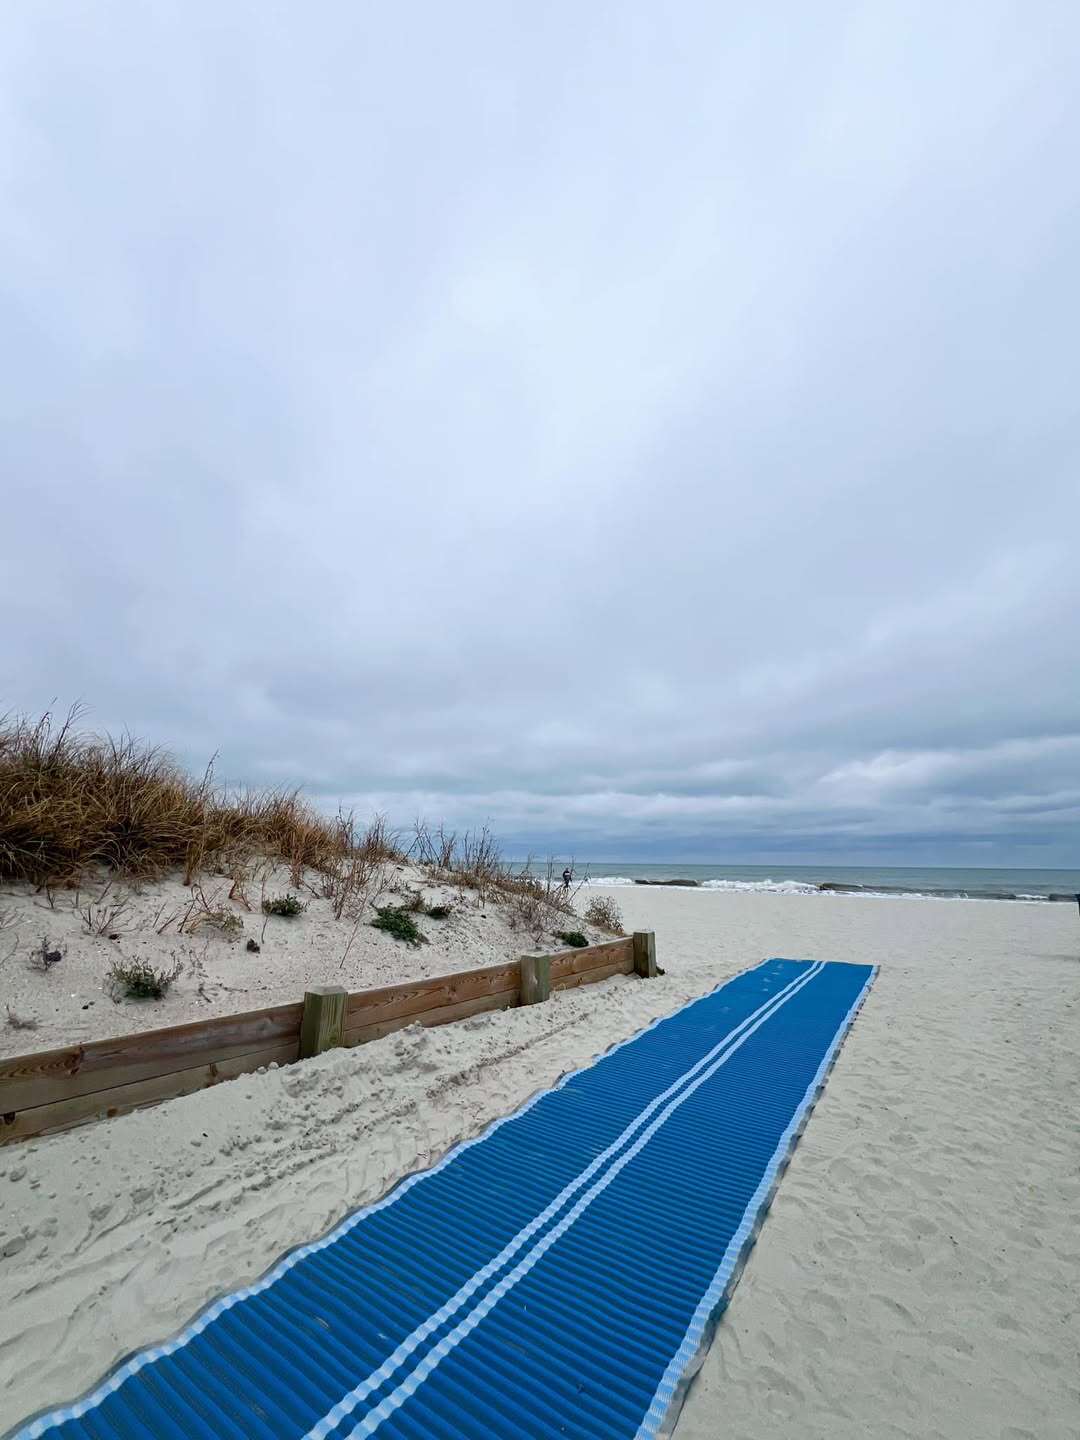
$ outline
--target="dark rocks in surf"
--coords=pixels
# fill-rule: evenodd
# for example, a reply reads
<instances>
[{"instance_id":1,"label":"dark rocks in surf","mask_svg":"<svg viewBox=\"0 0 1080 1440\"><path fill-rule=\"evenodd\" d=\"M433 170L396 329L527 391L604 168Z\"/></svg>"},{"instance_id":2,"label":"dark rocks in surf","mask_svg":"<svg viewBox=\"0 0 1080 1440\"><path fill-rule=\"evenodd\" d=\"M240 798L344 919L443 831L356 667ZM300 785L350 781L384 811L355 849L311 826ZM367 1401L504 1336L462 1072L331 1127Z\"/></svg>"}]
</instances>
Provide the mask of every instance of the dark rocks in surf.
<instances>
[{"instance_id":1,"label":"dark rocks in surf","mask_svg":"<svg viewBox=\"0 0 1080 1440\"><path fill-rule=\"evenodd\" d=\"M645 879L635 878L634 885L682 887L699 888L700 882L694 879Z\"/></svg>"}]
</instances>

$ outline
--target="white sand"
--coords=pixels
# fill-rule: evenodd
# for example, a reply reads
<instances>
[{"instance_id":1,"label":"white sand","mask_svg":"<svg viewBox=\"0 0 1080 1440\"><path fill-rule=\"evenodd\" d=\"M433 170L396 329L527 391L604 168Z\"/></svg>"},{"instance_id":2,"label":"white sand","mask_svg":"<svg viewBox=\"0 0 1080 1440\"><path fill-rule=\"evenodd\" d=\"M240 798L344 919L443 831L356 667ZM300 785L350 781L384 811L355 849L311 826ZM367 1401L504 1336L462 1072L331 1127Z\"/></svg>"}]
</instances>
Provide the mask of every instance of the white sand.
<instances>
[{"instance_id":1,"label":"white sand","mask_svg":"<svg viewBox=\"0 0 1080 1440\"><path fill-rule=\"evenodd\" d=\"M879 961L884 968L842 1052L685 1409L677 1440L897 1436L1064 1440L1080 1433L1080 1135L1076 1105L1080 1094L1080 928L1073 908L1044 905L619 890L614 892L630 925L655 927L666 977L650 984L627 978L559 995L547 1006L492 1015L433 1031L410 1030L363 1048L242 1080L144 1112L0 1152L0 1413L6 1423L81 1392L123 1353L169 1335L214 1294L252 1280L287 1248L318 1235L347 1211L650 1019L767 954Z\"/></svg>"},{"instance_id":2,"label":"white sand","mask_svg":"<svg viewBox=\"0 0 1080 1440\"><path fill-rule=\"evenodd\" d=\"M211 906L233 915L240 927L231 939L206 924L188 935L177 930L194 894L175 877L133 890L116 883L103 892L107 877L76 892L60 889L49 899L24 887L0 889L0 1026L0 1056L9 1056L298 1001L309 984L340 984L354 991L496 963L536 949L535 940L504 904L483 903L476 892L432 884L416 867L387 863L358 919L335 919L330 901L301 886L298 896L308 907L300 917L284 918L262 914L261 900L292 891L287 870L269 870L248 886L248 905L229 899L230 880L221 876L203 879L201 888ZM371 926L375 905L398 905L418 891L429 905L448 904L454 912L446 919L415 918L428 943L414 948ZM109 968L117 961L144 961L157 971L180 964L183 971L162 1000L113 999L108 981ZM83 915L89 905L93 924L119 902L124 908L105 934L91 934ZM29 963L30 952L42 946L64 957L44 972ZM611 937L564 918L557 927L582 928L593 940ZM34 1024L30 1030L7 1023L11 1015ZM549 951L560 948L549 932L540 948ZM249 939L261 946L257 954L246 950Z\"/></svg>"}]
</instances>

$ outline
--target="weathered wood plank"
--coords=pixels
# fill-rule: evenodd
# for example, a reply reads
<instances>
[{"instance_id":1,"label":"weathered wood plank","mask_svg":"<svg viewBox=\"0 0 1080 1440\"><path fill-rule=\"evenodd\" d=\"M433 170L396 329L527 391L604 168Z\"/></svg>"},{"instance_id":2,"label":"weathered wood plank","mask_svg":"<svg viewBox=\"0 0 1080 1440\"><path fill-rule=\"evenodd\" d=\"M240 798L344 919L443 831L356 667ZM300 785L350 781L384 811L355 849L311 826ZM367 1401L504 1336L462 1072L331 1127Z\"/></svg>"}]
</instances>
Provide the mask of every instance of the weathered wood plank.
<instances>
[{"instance_id":1,"label":"weathered wood plank","mask_svg":"<svg viewBox=\"0 0 1080 1440\"><path fill-rule=\"evenodd\" d=\"M41 1105L0 1116L0 1145L39 1134L69 1128L89 1120L125 1113L141 1106L191 1093L270 1064L291 1064L299 1058L299 1040L255 1051L226 1061L196 1067Z\"/></svg>"},{"instance_id":2,"label":"weathered wood plank","mask_svg":"<svg viewBox=\"0 0 1080 1440\"><path fill-rule=\"evenodd\" d=\"M525 1006L543 1002L549 999L551 991L551 960L549 956L537 956L527 955L520 958L520 976L521 1004Z\"/></svg>"},{"instance_id":3,"label":"weathered wood plank","mask_svg":"<svg viewBox=\"0 0 1080 1440\"><path fill-rule=\"evenodd\" d=\"M585 948L561 952L551 957L551 974L553 986L560 978L618 962L627 962L632 969L633 959L633 943L630 937Z\"/></svg>"},{"instance_id":4,"label":"weathered wood plank","mask_svg":"<svg viewBox=\"0 0 1080 1440\"><path fill-rule=\"evenodd\" d=\"M321 986L311 988L306 992L300 1030L300 1058L308 1058L341 1045L344 1027L347 992L340 986Z\"/></svg>"},{"instance_id":5,"label":"weathered wood plank","mask_svg":"<svg viewBox=\"0 0 1080 1440\"><path fill-rule=\"evenodd\" d=\"M346 1029L415 1014L429 1008L434 1008L519 989L519 970L516 962L506 964L450 974L433 978L351 993L346 1005Z\"/></svg>"},{"instance_id":6,"label":"weathered wood plank","mask_svg":"<svg viewBox=\"0 0 1080 1440\"><path fill-rule=\"evenodd\" d=\"M36 1054L0 1059L0 1114L64 1100L213 1062L218 1064L247 1053L298 1040L302 1004L293 1004L123 1036Z\"/></svg>"},{"instance_id":7,"label":"weathered wood plank","mask_svg":"<svg viewBox=\"0 0 1080 1440\"><path fill-rule=\"evenodd\" d=\"M415 1023L430 1026L445 1024L483 1012L516 1007L519 1002L519 991L504 991L422 1011L384 1020L374 1024L368 1024L347 1028L344 1036L344 1045L349 1046L366 1043Z\"/></svg>"},{"instance_id":8,"label":"weathered wood plank","mask_svg":"<svg viewBox=\"0 0 1080 1440\"><path fill-rule=\"evenodd\" d=\"M633 974L633 963L620 960L609 964L590 968L575 974L567 975L557 980L552 979L552 989L564 990L598 982L619 975Z\"/></svg>"},{"instance_id":9,"label":"weathered wood plank","mask_svg":"<svg viewBox=\"0 0 1080 1440\"><path fill-rule=\"evenodd\" d=\"M656 978L658 972L656 959L655 932L634 932L632 938L635 973L644 978Z\"/></svg>"}]
</instances>

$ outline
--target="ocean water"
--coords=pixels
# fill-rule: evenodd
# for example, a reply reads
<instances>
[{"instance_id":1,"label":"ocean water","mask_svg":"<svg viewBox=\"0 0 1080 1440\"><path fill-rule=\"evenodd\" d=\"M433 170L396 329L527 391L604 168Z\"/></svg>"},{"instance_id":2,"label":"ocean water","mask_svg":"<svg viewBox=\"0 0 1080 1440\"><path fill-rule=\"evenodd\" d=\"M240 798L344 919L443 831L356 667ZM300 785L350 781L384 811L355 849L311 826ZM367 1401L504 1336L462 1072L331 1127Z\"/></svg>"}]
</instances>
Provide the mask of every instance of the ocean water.
<instances>
[{"instance_id":1,"label":"ocean water","mask_svg":"<svg viewBox=\"0 0 1080 1440\"><path fill-rule=\"evenodd\" d=\"M705 890L802 894L924 897L957 900L1008 900L1047 901L1051 898L1072 901L1080 891L1080 870L1001 868L839 866L826 863L810 866L777 864L769 866L745 865L644 864L613 861L598 861L575 866L575 880L597 885L631 885L639 882L685 880Z\"/></svg>"}]
</instances>

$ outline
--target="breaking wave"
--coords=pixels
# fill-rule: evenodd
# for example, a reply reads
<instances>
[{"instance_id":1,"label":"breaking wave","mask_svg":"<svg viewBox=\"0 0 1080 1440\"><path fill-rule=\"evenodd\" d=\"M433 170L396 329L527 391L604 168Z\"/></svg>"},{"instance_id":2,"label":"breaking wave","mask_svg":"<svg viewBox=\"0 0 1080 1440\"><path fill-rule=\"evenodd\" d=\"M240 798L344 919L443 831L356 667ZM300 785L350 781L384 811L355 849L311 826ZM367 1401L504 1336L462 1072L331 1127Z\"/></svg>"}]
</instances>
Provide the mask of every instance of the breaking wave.
<instances>
[{"instance_id":1,"label":"breaking wave","mask_svg":"<svg viewBox=\"0 0 1080 1440\"><path fill-rule=\"evenodd\" d=\"M908 889L897 886L878 886L828 882L815 883L791 879L729 879L719 878L695 880L637 878L620 875L589 876L583 883L588 887L646 886L660 888L735 893L756 893L892 899L977 900L1006 900L1045 903L1049 901L1065 901L1074 899L1071 895L970 889Z\"/></svg>"}]
</instances>

